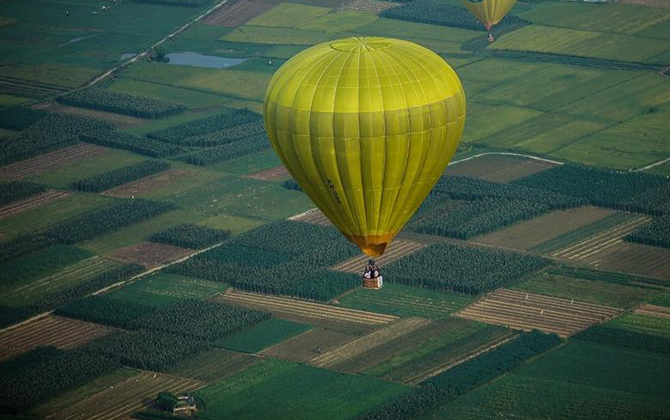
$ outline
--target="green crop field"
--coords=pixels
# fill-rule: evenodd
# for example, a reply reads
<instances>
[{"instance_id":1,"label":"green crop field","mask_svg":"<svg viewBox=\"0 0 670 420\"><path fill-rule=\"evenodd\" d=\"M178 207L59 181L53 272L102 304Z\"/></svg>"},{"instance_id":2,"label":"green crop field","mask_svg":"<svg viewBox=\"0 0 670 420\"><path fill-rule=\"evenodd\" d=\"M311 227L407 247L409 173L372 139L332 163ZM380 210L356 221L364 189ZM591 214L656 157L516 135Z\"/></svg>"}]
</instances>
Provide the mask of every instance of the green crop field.
<instances>
[{"instance_id":1,"label":"green crop field","mask_svg":"<svg viewBox=\"0 0 670 420\"><path fill-rule=\"evenodd\" d=\"M327 14L331 11L329 8L290 3L281 3L246 23L253 26L274 27L295 27L316 19Z\"/></svg>"},{"instance_id":2,"label":"green crop field","mask_svg":"<svg viewBox=\"0 0 670 420\"><path fill-rule=\"evenodd\" d=\"M213 170L218 170L240 175L245 175L277 167L282 163L274 151L275 150L269 150L265 150L225 162L209 166L208 169Z\"/></svg>"},{"instance_id":3,"label":"green crop field","mask_svg":"<svg viewBox=\"0 0 670 420\"><path fill-rule=\"evenodd\" d=\"M457 362L472 353L487 347L510 333L508 329L452 317L445 320L435 321L440 323L439 330L424 341L419 343L374 366L363 371L365 374L393 381L411 381L418 378L420 374L440 366L447 366Z\"/></svg>"},{"instance_id":4,"label":"green crop field","mask_svg":"<svg viewBox=\"0 0 670 420\"><path fill-rule=\"evenodd\" d=\"M528 276L522 281L513 285L510 289L553 296L620 308L630 308L654 298L663 292L655 289L639 287L595 280L572 277L550 272L543 272Z\"/></svg>"},{"instance_id":5,"label":"green crop field","mask_svg":"<svg viewBox=\"0 0 670 420\"><path fill-rule=\"evenodd\" d=\"M236 235L255 228L264 223L263 221L242 218L225 214L221 214L209 217L196 222L200 225L216 229L227 230Z\"/></svg>"},{"instance_id":6,"label":"green crop field","mask_svg":"<svg viewBox=\"0 0 670 420\"><path fill-rule=\"evenodd\" d=\"M111 292L108 296L120 300L138 303L157 307L168 306L184 299L205 299L220 293L229 286L221 282L215 282L160 272L147 277L144 277L121 288Z\"/></svg>"},{"instance_id":7,"label":"green crop field","mask_svg":"<svg viewBox=\"0 0 670 420\"><path fill-rule=\"evenodd\" d=\"M532 22L551 26L608 33L617 33L631 35L636 35L654 38L652 33L665 31L666 39L670 39L670 35L667 31L670 27L670 16L653 8L637 7L626 5L611 4L601 5L579 5L567 3L545 2L520 15L524 19Z\"/></svg>"},{"instance_id":8,"label":"green crop field","mask_svg":"<svg viewBox=\"0 0 670 420\"><path fill-rule=\"evenodd\" d=\"M0 220L0 233L9 237L14 237L33 232L51 225L82 214L91 211L112 205L116 200L112 198L94 194L81 194L77 193L35 208L29 209L13 216L6 218Z\"/></svg>"},{"instance_id":9,"label":"green crop field","mask_svg":"<svg viewBox=\"0 0 670 420\"><path fill-rule=\"evenodd\" d=\"M321 32L303 30L291 28L275 27L264 27L245 25L222 37L221 40L226 41L248 43L271 44L306 45L312 45L332 39L334 35Z\"/></svg>"},{"instance_id":10,"label":"green crop field","mask_svg":"<svg viewBox=\"0 0 670 420\"><path fill-rule=\"evenodd\" d=\"M506 35L492 45L490 48L528 51L588 57L622 61L641 62L648 60L670 49L670 41L666 40L608 33L602 33L548 26L530 25Z\"/></svg>"},{"instance_id":11,"label":"green crop field","mask_svg":"<svg viewBox=\"0 0 670 420\"><path fill-rule=\"evenodd\" d=\"M666 397L670 389L664 375L670 368L670 359L656 354L606 346L575 340L531 362L483 387L476 390L437 411L429 418L444 419L450 418L477 419L490 418L495 415L507 418L590 418L625 419L636 418L664 418L670 416L670 403Z\"/></svg>"},{"instance_id":12,"label":"green crop field","mask_svg":"<svg viewBox=\"0 0 670 420\"><path fill-rule=\"evenodd\" d=\"M221 106L232 99L223 96L187 89L180 88L152 83L121 78L116 80L106 89L114 92L125 93L153 98L183 105L191 109L197 109Z\"/></svg>"},{"instance_id":13,"label":"green crop field","mask_svg":"<svg viewBox=\"0 0 670 420\"><path fill-rule=\"evenodd\" d=\"M248 353L255 353L277 344L294 336L304 333L311 328L307 325L293 322L276 318L272 318L236 334L218 340L214 342L215 346L237 351Z\"/></svg>"},{"instance_id":14,"label":"green crop field","mask_svg":"<svg viewBox=\"0 0 670 420\"><path fill-rule=\"evenodd\" d=\"M657 335L668 337L670 337L670 319L644 315L638 314L629 314L615 319L607 323L608 326L612 326L646 334Z\"/></svg>"},{"instance_id":15,"label":"green crop field","mask_svg":"<svg viewBox=\"0 0 670 420\"><path fill-rule=\"evenodd\" d=\"M406 317L415 316L429 318L445 318L471 303L473 299L466 295L407 286L399 284L386 283L381 290L371 293L367 290L359 289L338 299L340 305L344 307L380 313L384 313Z\"/></svg>"},{"instance_id":16,"label":"green crop field","mask_svg":"<svg viewBox=\"0 0 670 420\"><path fill-rule=\"evenodd\" d=\"M493 135L499 131L524 122L538 116L542 112L530 109L506 105L490 105L486 103L471 100L468 104L468 118L463 136L463 141L470 143L485 143L488 137Z\"/></svg>"},{"instance_id":17,"label":"green crop field","mask_svg":"<svg viewBox=\"0 0 670 420\"><path fill-rule=\"evenodd\" d=\"M344 11L338 11L338 12L327 14L306 22L294 26L299 29L332 33L356 30L356 28L372 23L379 18L376 14L368 12Z\"/></svg>"},{"instance_id":18,"label":"green crop field","mask_svg":"<svg viewBox=\"0 0 670 420\"><path fill-rule=\"evenodd\" d=\"M349 375L282 361L268 359L240 373L197 391L196 396L204 401L205 409L198 414L200 418L216 420L223 418L233 418L241 420L262 418L271 412L274 419L289 419L293 420L323 418L336 420L345 419L352 419L373 407L408 390L405 386L360 376Z\"/></svg>"},{"instance_id":19,"label":"green crop field","mask_svg":"<svg viewBox=\"0 0 670 420\"><path fill-rule=\"evenodd\" d=\"M381 18L371 23L356 28L353 32L367 35L380 36L387 36L403 38L438 39L453 42L463 42L482 35L478 32L464 29L432 25L415 22L403 21L391 19Z\"/></svg>"}]
</instances>

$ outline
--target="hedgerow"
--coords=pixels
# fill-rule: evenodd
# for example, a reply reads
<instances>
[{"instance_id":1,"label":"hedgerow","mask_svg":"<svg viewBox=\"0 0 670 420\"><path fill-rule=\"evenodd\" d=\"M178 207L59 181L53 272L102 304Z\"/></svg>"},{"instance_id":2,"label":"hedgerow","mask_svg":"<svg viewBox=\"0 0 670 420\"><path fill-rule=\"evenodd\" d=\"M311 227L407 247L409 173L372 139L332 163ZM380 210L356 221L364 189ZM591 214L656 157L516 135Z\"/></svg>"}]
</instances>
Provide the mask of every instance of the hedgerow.
<instances>
[{"instance_id":1,"label":"hedgerow","mask_svg":"<svg viewBox=\"0 0 670 420\"><path fill-rule=\"evenodd\" d=\"M140 154L157 158L172 156L182 151L181 147L144 137L139 137L129 134L121 132L114 132L106 130L97 130L80 136L80 141L125 150Z\"/></svg>"},{"instance_id":2,"label":"hedgerow","mask_svg":"<svg viewBox=\"0 0 670 420\"><path fill-rule=\"evenodd\" d=\"M91 296L73 301L62 307L55 310L55 315L61 316L123 328L129 328L133 321L154 311L155 307L136 302L115 299L105 295L100 296Z\"/></svg>"},{"instance_id":3,"label":"hedgerow","mask_svg":"<svg viewBox=\"0 0 670 420\"><path fill-rule=\"evenodd\" d=\"M41 311L50 310L65 304L68 302L87 296L94 292L125 280L140 273L145 270L143 266L136 264L129 264L109 270L97 275L85 283L73 286L48 295L48 296L30 305L29 308L35 311Z\"/></svg>"},{"instance_id":4,"label":"hedgerow","mask_svg":"<svg viewBox=\"0 0 670 420\"><path fill-rule=\"evenodd\" d=\"M665 178L638 172L629 172L625 173L602 169L584 167L564 164L514 181L514 183L582 198L593 204L620 210L641 212L656 215L662 214L670 209L670 197L657 195L663 191L670 191L670 184Z\"/></svg>"},{"instance_id":5,"label":"hedgerow","mask_svg":"<svg viewBox=\"0 0 670 420\"><path fill-rule=\"evenodd\" d=\"M648 245L670 248L670 214L656 219L648 223L643 225L635 230L624 238L626 241Z\"/></svg>"},{"instance_id":6,"label":"hedgerow","mask_svg":"<svg viewBox=\"0 0 670 420\"><path fill-rule=\"evenodd\" d=\"M650 64L601 59L597 58L586 57L549 53L544 53L529 51L508 50L500 49L485 49L481 54L487 56L491 56L499 58L531 62L541 62L556 63L575 66L612 70L634 71L639 70L657 71L663 66Z\"/></svg>"},{"instance_id":7,"label":"hedgerow","mask_svg":"<svg viewBox=\"0 0 670 420\"><path fill-rule=\"evenodd\" d=\"M186 138L180 142L181 145L194 147L209 147L218 146L234 142L237 140L250 137L264 136L266 131L262 120L259 119L254 121L237 125L221 130L196 136Z\"/></svg>"},{"instance_id":8,"label":"hedgerow","mask_svg":"<svg viewBox=\"0 0 670 420\"><path fill-rule=\"evenodd\" d=\"M196 249L203 248L225 240L230 237L230 231L215 229L207 227L190 224L182 224L154 234L150 239L153 242L164 243L170 245Z\"/></svg>"},{"instance_id":9,"label":"hedgerow","mask_svg":"<svg viewBox=\"0 0 670 420\"><path fill-rule=\"evenodd\" d=\"M298 191L302 192L303 191L299 184L293 179L291 178L292 179L285 180L282 184L283 187L290 190Z\"/></svg>"},{"instance_id":10,"label":"hedgerow","mask_svg":"<svg viewBox=\"0 0 670 420\"><path fill-rule=\"evenodd\" d=\"M190 164L205 166L211 164L233 159L258 151L272 147L265 134L262 134L237 140L233 142L224 145L195 152L179 158L181 160Z\"/></svg>"},{"instance_id":11,"label":"hedgerow","mask_svg":"<svg viewBox=\"0 0 670 420\"><path fill-rule=\"evenodd\" d=\"M588 341L604 344L642 350L665 354L670 354L670 338L664 336L647 334L630 330L602 325L595 325L574 335L573 338Z\"/></svg>"},{"instance_id":12,"label":"hedgerow","mask_svg":"<svg viewBox=\"0 0 670 420\"><path fill-rule=\"evenodd\" d=\"M51 113L24 130L16 136L9 142L0 142L0 165L4 165L58 149L77 143L80 135L93 131L115 129L112 124L81 116Z\"/></svg>"},{"instance_id":13,"label":"hedgerow","mask_svg":"<svg viewBox=\"0 0 670 420\"><path fill-rule=\"evenodd\" d=\"M359 417L359 420L389 420L415 418L426 414L438 406L446 404L469 391L516 367L525 361L560 344L561 340L558 336L543 334L537 331L521 334L518 338L475 357L421 383L419 387Z\"/></svg>"},{"instance_id":14,"label":"hedgerow","mask_svg":"<svg viewBox=\"0 0 670 420\"><path fill-rule=\"evenodd\" d=\"M44 233L62 243L73 244L94 238L101 235L115 231L127 226L155 216L175 208L173 204L140 199L132 199L110 207L87 213L47 229Z\"/></svg>"},{"instance_id":15,"label":"hedgerow","mask_svg":"<svg viewBox=\"0 0 670 420\"><path fill-rule=\"evenodd\" d=\"M125 366L155 371L165 371L187 358L192 357L209 348L206 342L192 338L186 339L182 336L168 334L161 332L140 330L138 331L113 333L96 340L85 346L86 352L98 353L109 357L116 358ZM198 314L191 314L194 319Z\"/></svg>"},{"instance_id":16,"label":"hedgerow","mask_svg":"<svg viewBox=\"0 0 670 420\"><path fill-rule=\"evenodd\" d=\"M13 130L22 130L30 126L45 116L47 112L43 110L23 107L13 107L0 110L0 127Z\"/></svg>"},{"instance_id":17,"label":"hedgerow","mask_svg":"<svg viewBox=\"0 0 670 420\"><path fill-rule=\"evenodd\" d=\"M446 243L438 243L425 248L406 257L389 264L384 270L386 281L435 289L471 294L484 293L502 286L526 274L545 267L551 263L544 258L516 253L489 249L459 246Z\"/></svg>"},{"instance_id":18,"label":"hedgerow","mask_svg":"<svg viewBox=\"0 0 670 420\"><path fill-rule=\"evenodd\" d=\"M44 192L48 189L42 185L24 181L12 181L1 185L0 186L0 205L6 204L15 201L34 195Z\"/></svg>"},{"instance_id":19,"label":"hedgerow","mask_svg":"<svg viewBox=\"0 0 670 420\"><path fill-rule=\"evenodd\" d=\"M64 351L51 347L46 347L33 350L0 364L0 411L6 414L14 414L24 412L38 404L45 402L69 390L84 384L99 376L120 366L116 358L100 353L82 351L78 349Z\"/></svg>"},{"instance_id":20,"label":"hedgerow","mask_svg":"<svg viewBox=\"0 0 670 420\"><path fill-rule=\"evenodd\" d=\"M343 238L334 228L289 221L282 221L263 226L229 240L226 244L195 256L186 261L166 268L168 272L230 283L242 289L266 293L290 295L308 299L327 300L359 284L360 279L355 275L327 270L330 266L359 254L359 250Z\"/></svg>"},{"instance_id":21,"label":"hedgerow","mask_svg":"<svg viewBox=\"0 0 670 420\"><path fill-rule=\"evenodd\" d=\"M160 118L180 113L186 109L184 106L177 104L146 97L131 95L98 89L86 89L58 97L58 102L74 106L123 114L144 118Z\"/></svg>"},{"instance_id":22,"label":"hedgerow","mask_svg":"<svg viewBox=\"0 0 670 420\"><path fill-rule=\"evenodd\" d=\"M56 242L55 238L50 237L43 234L28 234L0 244L0 263L8 261L37 251L47 247Z\"/></svg>"},{"instance_id":23,"label":"hedgerow","mask_svg":"<svg viewBox=\"0 0 670 420\"><path fill-rule=\"evenodd\" d=\"M154 160L149 160L114 170L102 173L83 179L75 181L70 184L70 188L75 190L89 192L99 192L161 172L169 168L170 164L164 161Z\"/></svg>"},{"instance_id":24,"label":"hedgerow","mask_svg":"<svg viewBox=\"0 0 670 420\"><path fill-rule=\"evenodd\" d=\"M77 247L60 244L54 244L36 252L18 258L4 264L0 265L0 284L20 283L38 278L57 271L63 268L95 255L91 252Z\"/></svg>"},{"instance_id":25,"label":"hedgerow","mask_svg":"<svg viewBox=\"0 0 670 420\"><path fill-rule=\"evenodd\" d=\"M255 112L245 109L240 109L230 113L217 115L185 123L171 127L155 131L148 134L148 137L171 143L180 143L188 138L222 130L232 127L260 120L262 116Z\"/></svg>"},{"instance_id":26,"label":"hedgerow","mask_svg":"<svg viewBox=\"0 0 670 420\"><path fill-rule=\"evenodd\" d=\"M379 15L385 18L394 19L461 28L473 30L486 30L466 8L447 4L444 2L429 0L416 0L409 3L382 11ZM498 28L518 24L521 20L516 16L512 15L508 15L497 24Z\"/></svg>"},{"instance_id":27,"label":"hedgerow","mask_svg":"<svg viewBox=\"0 0 670 420\"><path fill-rule=\"evenodd\" d=\"M152 330L181 336L191 339L213 341L258 323L269 318L270 314L237 306L192 299L188 299L158 310L135 320L131 324L132 329Z\"/></svg>"}]
</instances>

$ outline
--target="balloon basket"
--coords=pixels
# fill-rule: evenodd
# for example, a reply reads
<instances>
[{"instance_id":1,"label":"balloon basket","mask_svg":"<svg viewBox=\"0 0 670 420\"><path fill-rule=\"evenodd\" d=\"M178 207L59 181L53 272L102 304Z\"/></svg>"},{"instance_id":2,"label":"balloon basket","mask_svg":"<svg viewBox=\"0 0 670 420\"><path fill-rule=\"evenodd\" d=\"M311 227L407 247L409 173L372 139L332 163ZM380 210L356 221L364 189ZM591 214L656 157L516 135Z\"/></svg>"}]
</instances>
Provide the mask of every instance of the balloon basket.
<instances>
[{"instance_id":1,"label":"balloon basket","mask_svg":"<svg viewBox=\"0 0 670 420\"><path fill-rule=\"evenodd\" d=\"M378 277L370 279L366 278L363 278L363 287L364 289L377 290L382 288L383 284L383 280L382 276L378 276Z\"/></svg>"}]
</instances>

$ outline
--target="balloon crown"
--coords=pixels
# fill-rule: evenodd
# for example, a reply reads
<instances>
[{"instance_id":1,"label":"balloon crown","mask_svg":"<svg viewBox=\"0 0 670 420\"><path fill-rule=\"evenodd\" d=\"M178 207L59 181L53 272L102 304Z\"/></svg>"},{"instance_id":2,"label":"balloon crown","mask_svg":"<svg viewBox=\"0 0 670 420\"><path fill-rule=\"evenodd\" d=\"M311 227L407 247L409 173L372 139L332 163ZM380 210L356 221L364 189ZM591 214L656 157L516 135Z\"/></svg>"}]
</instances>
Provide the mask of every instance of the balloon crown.
<instances>
[{"instance_id":1,"label":"balloon crown","mask_svg":"<svg viewBox=\"0 0 670 420\"><path fill-rule=\"evenodd\" d=\"M350 52L369 52L387 48L393 45L393 41L387 38L375 37L352 37L338 40L331 42L330 47L336 50Z\"/></svg>"}]
</instances>

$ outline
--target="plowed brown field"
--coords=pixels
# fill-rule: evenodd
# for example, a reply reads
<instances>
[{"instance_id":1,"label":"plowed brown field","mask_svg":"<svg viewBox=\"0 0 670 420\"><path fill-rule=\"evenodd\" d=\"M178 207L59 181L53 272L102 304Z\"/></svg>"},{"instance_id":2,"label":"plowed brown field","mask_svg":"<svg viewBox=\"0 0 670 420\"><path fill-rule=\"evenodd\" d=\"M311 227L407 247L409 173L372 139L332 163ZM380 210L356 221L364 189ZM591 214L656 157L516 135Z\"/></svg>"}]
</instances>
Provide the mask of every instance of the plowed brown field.
<instances>
[{"instance_id":1,"label":"plowed brown field","mask_svg":"<svg viewBox=\"0 0 670 420\"><path fill-rule=\"evenodd\" d=\"M64 349L72 348L109 333L112 329L95 324L49 315L4 331L0 335L0 361L41 346L53 346Z\"/></svg>"},{"instance_id":2,"label":"plowed brown field","mask_svg":"<svg viewBox=\"0 0 670 420\"><path fill-rule=\"evenodd\" d=\"M321 328L317 328L294 337L259 353L261 356L277 358L295 362L305 363L318 356L334 350L355 340L357 336L341 332ZM317 350L321 347L321 353Z\"/></svg>"},{"instance_id":3,"label":"plowed brown field","mask_svg":"<svg viewBox=\"0 0 670 420\"><path fill-rule=\"evenodd\" d=\"M225 27L234 27L242 25L250 20L275 6L274 4L257 1L241 0L233 1L221 7L214 12L203 19L202 22L209 25L213 25Z\"/></svg>"},{"instance_id":4,"label":"plowed brown field","mask_svg":"<svg viewBox=\"0 0 670 420\"><path fill-rule=\"evenodd\" d=\"M327 218L319 209L315 208L294 216L290 217L289 220L302 222L306 223L313 224L328 226L333 225Z\"/></svg>"},{"instance_id":5,"label":"plowed brown field","mask_svg":"<svg viewBox=\"0 0 670 420\"><path fill-rule=\"evenodd\" d=\"M516 329L527 330L536 329L564 336L569 336L586 328L591 325L605 321L621 313L621 309L541 295L528 293L506 289L499 289L455 314L460 317L493 324L501 325Z\"/></svg>"},{"instance_id":6,"label":"plowed brown field","mask_svg":"<svg viewBox=\"0 0 670 420\"><path fill-rule=\"evenodd\" d=\"M41 206L53 201L69 196L68 192L51 189L43 193L18 201L0 207L0 219L1 219L15 215L27 210Z\"/></svg>"},{"instance_id":7,"label":"plowed brown field","mask_svg":"<svg viewBox=\"0 0 670 420\"><path fill-rule=\"evenodd\" d=\"M419 250L425 247L425 244L404 240L395 240L387 249L383 255L375 259L376 263L381 267ZM363 254L359 256L346 261L336 266L332 267L333 270L345 271L357 274L361 272L370 256Z\"/></svg>"},{"instance_id":8,"label":"plowed brown field","mask_svg":"<svg viewBox=\"0 0 670 420\"><path fill-rule=\"evenodd\" d=\"M516 156L496 155L484 155L461 162L456 162L449 165L445 172L446 175L464 176L473 177L495 182L507 182L549 169L557 165L552 163L543 161Z\"/></svg>"},{"instance_id":9,"label":"plowed brown field","mask_svg":"<svg viewBox=\"0 0 670 420\"><path fill-rule=\"evenodd\" d=\"M160 243L145 242L138 244L123 248L118 250L113 253L108 255L110 259L123 262L140 264L146 267L151 268L182 258L194 252L194 250L179 247Z\"/></svg>"},{"instance_id":10,"label":"plowed brown field","mask_svg":"<svg viewBox=\"0 0 670 420\"><path fill-rule=\"evenodd\" d=\"M280 166L262 171L261 171L248 175L248 177L256 179L265 180L271 180L288 177L290 175L287 169L282 165Z\"/></svg>"},{"instance_id":11,"label":"plowed brown field","mask_svg":"<svg viewBox=\"0 0 670 420\"><path fill-rule=\"evenodd\" d=\"M187 170L169 170L143 178L133 182L128 183L112 189L105 191L103 195L128 198L166 186L170 184L176 179L184 178L185 177L190 176L195 172Z\"/></svg>"}]
</instances>

